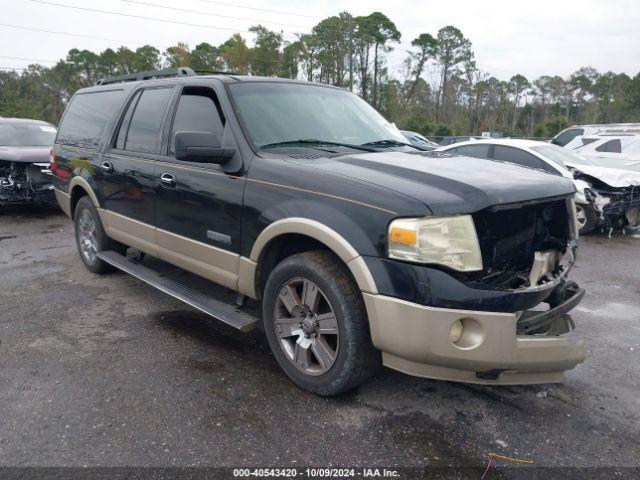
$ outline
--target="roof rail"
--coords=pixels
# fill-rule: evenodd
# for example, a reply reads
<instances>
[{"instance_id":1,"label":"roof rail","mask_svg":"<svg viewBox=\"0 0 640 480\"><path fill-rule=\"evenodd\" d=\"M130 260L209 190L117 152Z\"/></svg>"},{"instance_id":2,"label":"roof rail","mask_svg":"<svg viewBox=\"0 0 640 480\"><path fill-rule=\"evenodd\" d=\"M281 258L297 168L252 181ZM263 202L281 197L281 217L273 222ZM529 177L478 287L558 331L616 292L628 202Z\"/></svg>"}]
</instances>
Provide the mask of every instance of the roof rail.
<instances>
[{"instance_id":1,"label":"roof rail","mask_svg":"<svg viewBox=\"0 0 640 480\"><path fill-rule=\"evenodd\" d=\"M178 68L171 68L159 70L151 70L116 76L101 79L97 81L96 85L105 85L125 82L147 80L152 79L185 76L193 76L197 75L195 71L188 67L180 67Z\"/></svg>"}]
</instances>

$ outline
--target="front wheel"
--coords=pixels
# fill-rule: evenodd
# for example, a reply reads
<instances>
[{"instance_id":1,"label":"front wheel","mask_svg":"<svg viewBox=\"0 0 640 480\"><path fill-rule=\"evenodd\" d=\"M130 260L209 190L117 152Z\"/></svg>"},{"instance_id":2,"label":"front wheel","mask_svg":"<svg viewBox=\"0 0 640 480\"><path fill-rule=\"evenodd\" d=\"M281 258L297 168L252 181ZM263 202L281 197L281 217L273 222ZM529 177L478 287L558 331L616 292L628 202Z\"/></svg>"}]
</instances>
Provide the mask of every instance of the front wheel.
<instances>
[{"instance_id":1,"label":"front wheel","mask_svg":"<svg viewBox=\"0 0 640 480\"><path fill-rule=\"evenodd\" d=\"M355 387L372 376L381 362L379 352L372 346L366 312L360 291L346 268L337 257L327 251L315 251L297 254L287 258L276 266L267 280L263 297L263 318L266 335L276 361L293 382L302 388L321 395L335 395Z\"/></svg>"},{"instance_id":2,"label":"front wheel","mask_svg":"<svg viewBox=\"0 0 640 480\"><path fill-rule=\"evenodd\" d=\"M579 230L579 234L582 235L586 234L592 231L596 228L597 224L597 213L593 205L589 204L576 204L576 219L578 224Z\"/></svg>"}]
</instances>

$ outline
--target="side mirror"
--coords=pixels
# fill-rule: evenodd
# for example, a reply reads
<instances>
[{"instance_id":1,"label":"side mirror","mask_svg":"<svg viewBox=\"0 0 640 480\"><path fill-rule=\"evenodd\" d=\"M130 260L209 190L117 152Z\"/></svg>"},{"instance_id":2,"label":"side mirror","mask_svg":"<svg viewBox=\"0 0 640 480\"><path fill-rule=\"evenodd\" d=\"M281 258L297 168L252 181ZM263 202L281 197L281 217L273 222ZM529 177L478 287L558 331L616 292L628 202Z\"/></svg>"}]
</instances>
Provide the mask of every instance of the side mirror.
<instances>
[{"instance_id":1,"label":"side mirror","mask_svg":"<svg viewBox=\"0 0 640 480\"><path fill-rule=\"evenodd\" d=\"M180 132L176 132L174 137L175 155L178 160L204 163L223 164L233 157L235 150L231 148L222 148L217 135L208 132L190 131L184 131Z\"/></svg>"}]
</instances>

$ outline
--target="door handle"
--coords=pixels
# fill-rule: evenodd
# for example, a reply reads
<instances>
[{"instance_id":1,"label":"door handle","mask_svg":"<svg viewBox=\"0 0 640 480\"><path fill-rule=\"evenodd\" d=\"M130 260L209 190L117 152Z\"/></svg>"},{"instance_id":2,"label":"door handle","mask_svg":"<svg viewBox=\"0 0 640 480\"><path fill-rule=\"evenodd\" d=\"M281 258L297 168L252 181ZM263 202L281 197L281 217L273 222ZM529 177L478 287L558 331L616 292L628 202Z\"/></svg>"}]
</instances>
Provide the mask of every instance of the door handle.
<instances>
[{"instance_id":1,"label":"door handle","mask_svg":"<svg viewBox=\"0 0 640 480\"><path fill-rule=\"evenodd\" d=\"M113 165L109 162L108 161L104 161L103 163L102 161L101 167L103 170L109 173L112 173L114 169L113 170Z\"/></svg>"},{"instance_id":2,"label":"door handle","mask_svg":"<svg viewBox=\"0 0 640 480\"><path fill-rule=\"evenodd\" d=\"M175 187L176 185L176 179L174 175L167 173L162 173L160 177L161 182L163 186L170 187Z\"/></svg>"}]
</instances>

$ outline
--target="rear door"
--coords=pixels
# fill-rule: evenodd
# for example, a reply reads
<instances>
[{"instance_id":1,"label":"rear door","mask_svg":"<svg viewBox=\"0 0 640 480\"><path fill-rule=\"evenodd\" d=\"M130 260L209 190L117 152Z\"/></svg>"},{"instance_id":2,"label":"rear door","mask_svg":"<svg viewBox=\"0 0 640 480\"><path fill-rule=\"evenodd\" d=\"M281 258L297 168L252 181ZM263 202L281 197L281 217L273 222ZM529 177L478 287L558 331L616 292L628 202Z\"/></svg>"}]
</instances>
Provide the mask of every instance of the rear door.
<instances>
[{"instance_id":1,"label":"rear door","mask_svg":"<svg viewBox=\"0 0 640 480\"><path fill-rule=\"evenodd\" d=\"M153 227L155 223L154 212L154 181L155 163L161 141L162 130L170 101L175 86L167 86L139 89L130 98L127 107L124 111L110 144L107 148L101 162L101 187L105 209L116 216L116 220L123 222L134 220Z\"/></svg>"},{"instance_id":2,"label":"rear door","mask_svg":"<svg viewBox=\"0 0 640 480\"><path fill-rule=\"evenodd\" d=\"M164 154L159 156L156 167L155 182L156 195L155 206L157 227L156 236L161 258L229 287L236 288L238 254L240 249L240 232L242 200L245 180L243 175L226 173L223 165L180 161L175 157L174 139L175 133L181 131L196 131L213 133L218 137L220 146L235 148L238 156L237 146L214 88L208 85L190 85L182 88L173 108L171 117L167 125L166 144Z\"/></svg>"}]
</instances>

